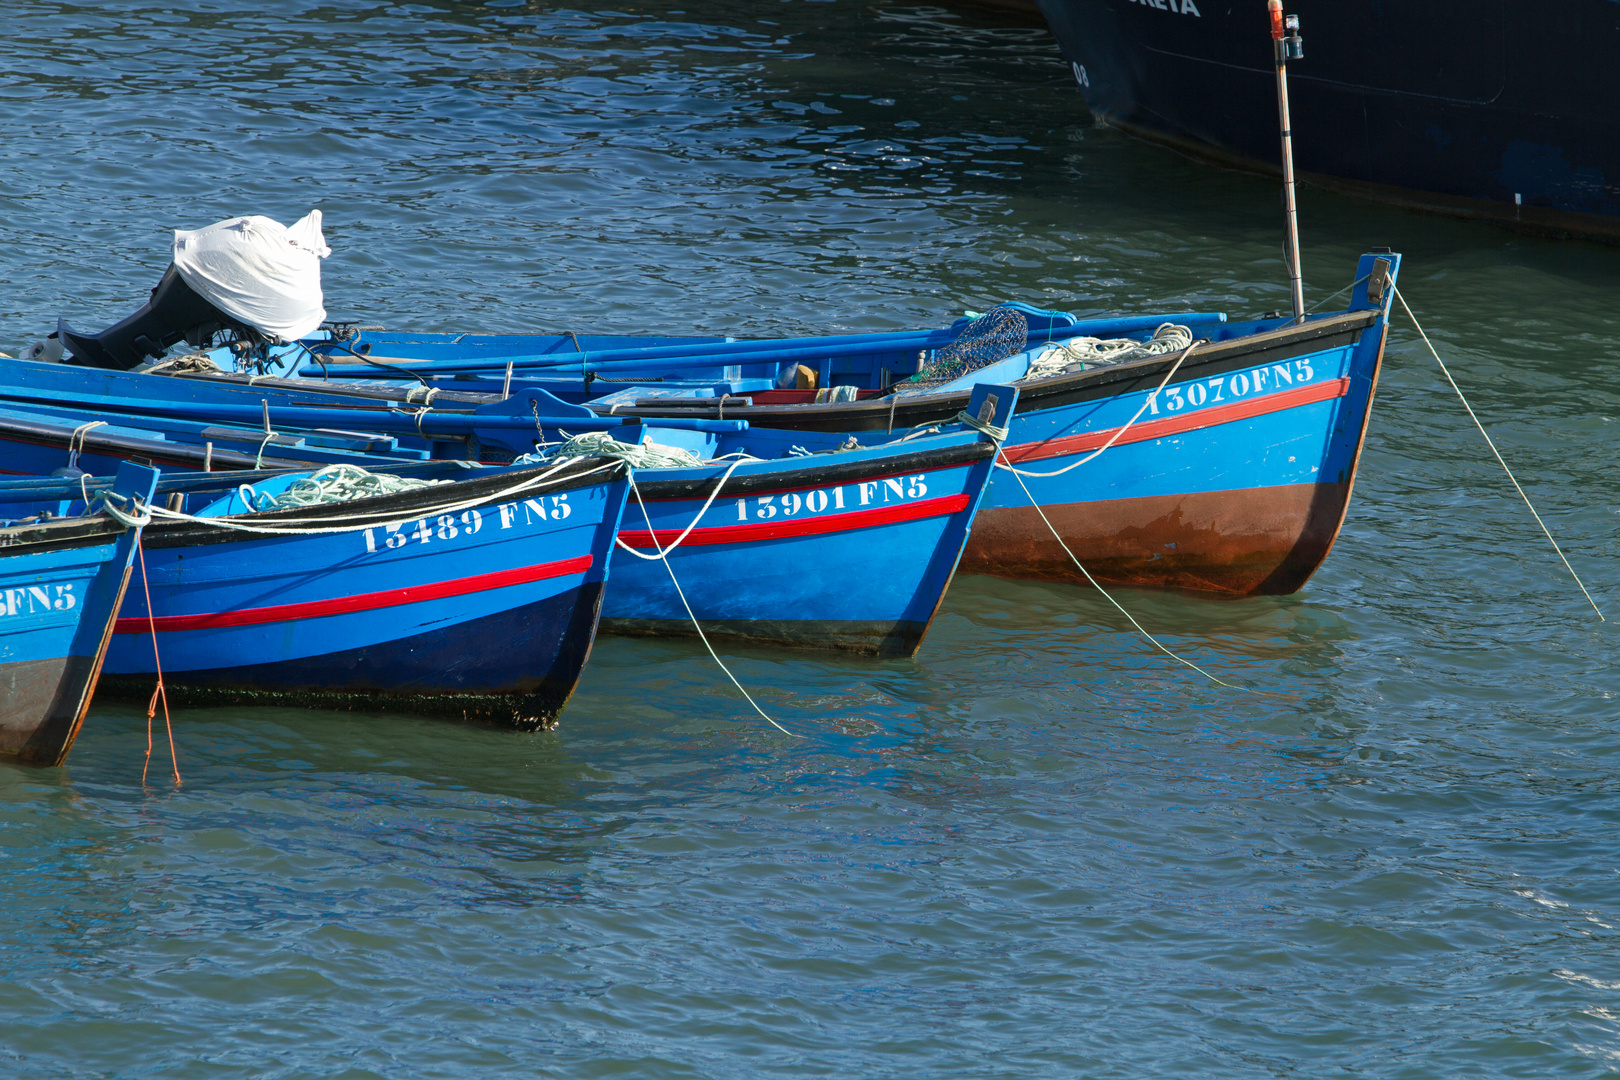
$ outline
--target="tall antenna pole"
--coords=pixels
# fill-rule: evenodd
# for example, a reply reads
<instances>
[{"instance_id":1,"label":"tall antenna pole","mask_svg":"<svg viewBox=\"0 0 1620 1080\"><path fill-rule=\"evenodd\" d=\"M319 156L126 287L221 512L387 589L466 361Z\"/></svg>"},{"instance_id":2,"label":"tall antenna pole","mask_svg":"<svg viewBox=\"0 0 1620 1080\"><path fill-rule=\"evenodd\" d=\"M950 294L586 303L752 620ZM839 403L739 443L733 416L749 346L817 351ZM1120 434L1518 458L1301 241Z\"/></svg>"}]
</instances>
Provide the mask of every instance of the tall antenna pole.
<instances>
[{"instance_id":1,"label":"tall antenna pole","mask_svg":"<svg viewBox=\"0 0 1620 1080\"><path fill-rule=\"evenodd\" d=\"M1303 54L1298 15L1284 18L1282 0L1268 0L1277 84L1286 221L1286 246L1294 321L1303 322L1305 314L1296 204L1296 183L1294 171L1287 80L1287 59L1301 59Z\"/></svg>"}]
</instances>

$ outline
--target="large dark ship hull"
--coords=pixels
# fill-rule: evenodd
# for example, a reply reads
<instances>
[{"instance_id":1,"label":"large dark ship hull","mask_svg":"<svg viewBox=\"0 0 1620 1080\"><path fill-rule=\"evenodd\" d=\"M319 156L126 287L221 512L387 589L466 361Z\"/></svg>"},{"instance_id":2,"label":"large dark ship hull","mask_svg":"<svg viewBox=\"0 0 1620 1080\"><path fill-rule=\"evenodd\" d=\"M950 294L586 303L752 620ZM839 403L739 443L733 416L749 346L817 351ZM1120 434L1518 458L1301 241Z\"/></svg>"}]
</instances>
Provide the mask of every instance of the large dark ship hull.
<instances>
[{"instance_id":1,"label":"large dark ship hull","mask_svg":"<svg viewBox=\"0 0 1620 1080\"><path fill-rule=\"evenodd\" d=\"M1433 211L1484 219L1528 231L1620 241L1620 64L1620 3L1615 0L1410 0L1293 0L1286 7L1302 19L1306 57L1289 65L1296 167L1318 184ZM1038 0L1091 109L1103 121L1132 134L1239 167L1278 169L1277 111L1266 6L1263 0Z\"/></svg>"}]
</instances>

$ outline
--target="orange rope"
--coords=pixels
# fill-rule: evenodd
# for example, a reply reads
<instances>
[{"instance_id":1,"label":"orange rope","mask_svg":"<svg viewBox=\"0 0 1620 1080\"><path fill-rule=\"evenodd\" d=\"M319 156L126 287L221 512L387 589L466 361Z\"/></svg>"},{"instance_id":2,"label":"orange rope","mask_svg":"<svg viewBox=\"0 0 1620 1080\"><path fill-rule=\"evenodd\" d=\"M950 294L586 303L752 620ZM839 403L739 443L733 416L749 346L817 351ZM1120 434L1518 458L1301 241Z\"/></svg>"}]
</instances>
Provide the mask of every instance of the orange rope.
<instances>
[{"instance_id":1,"label":"orange rope","mask_svg":"<svg viewBox=\"0 0 1620 1080\"><path fill-rule=\"evenodd\" d=\"M136 542L147 609L157 675L157 682L148 709L148 719L146 760L143 765L142 782L145 783L152 750L152 727L158 700L162 699L174 781L178 786L182 781L179 773L167 698L158 651L155 623L141 540L138 534Z\"/></svg>"}]
</instances>

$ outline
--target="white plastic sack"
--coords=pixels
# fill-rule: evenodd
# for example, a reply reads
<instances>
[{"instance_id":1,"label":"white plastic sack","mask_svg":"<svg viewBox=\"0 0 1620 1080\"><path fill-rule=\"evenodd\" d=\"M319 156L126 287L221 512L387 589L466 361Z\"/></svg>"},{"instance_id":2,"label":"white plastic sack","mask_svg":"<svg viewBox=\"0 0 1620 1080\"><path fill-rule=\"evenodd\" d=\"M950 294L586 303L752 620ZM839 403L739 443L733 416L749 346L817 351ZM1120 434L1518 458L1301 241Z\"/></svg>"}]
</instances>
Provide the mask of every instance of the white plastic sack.
<instances>
[{"instance_id":1,"label":"white plastic sack","mask_svg":"<svg viewBox=\"0 0 1620 1080\"><path fill-rule=\"evenodd\" d=\"M321 211L315 210L289 228L265 216L236 217L195 231L175 231L172 260L185 283L223 312L272 337L290 341L313 333L326 318L320 281L320 259L331 254L321 235Z\"/></svg>"}]
</instances>

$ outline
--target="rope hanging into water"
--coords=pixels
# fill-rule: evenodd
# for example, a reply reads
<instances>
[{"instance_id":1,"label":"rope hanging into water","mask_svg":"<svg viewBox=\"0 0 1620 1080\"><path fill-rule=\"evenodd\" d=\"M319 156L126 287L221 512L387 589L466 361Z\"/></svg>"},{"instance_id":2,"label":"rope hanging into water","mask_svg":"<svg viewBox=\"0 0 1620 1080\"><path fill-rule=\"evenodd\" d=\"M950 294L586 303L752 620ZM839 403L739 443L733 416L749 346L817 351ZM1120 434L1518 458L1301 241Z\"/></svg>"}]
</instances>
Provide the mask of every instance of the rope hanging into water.
<instances>
[{"instance_id":1,"label":"rope hanging into water","mask_svg":"<svg viewBox=\"0 0 1620 1080\"><path fill-rule=\"evenodd\" d=\"M1078 559L1049 520L1017 470L1008 465L1003 466L1014 474L1029 501L1059 544L1092 586L1098 590L1155 648L1221 686L1244 690L1249 689L1225 682L1170 650L1149 632L1110 594L1105 591ZM1007 438L1008 428L989 424L964 411L956 415L956 420L991 437L995 441L997 457L1005 459L1001 444Z\"/></svg>"},{"instance_id":2,"label":"rope hanging into water","mask_svg":"<svg viewBox=\"0 0 1620 1080\"><path fill-rule=\"evenodd\" d=\"M1029 490L1018 470L1008 465L1030 502L1059 544L1092 586L1116 609L1127 618L1131 625L1157 649L1173 659L1199 673L1217 685L1233 689L1244 690L1249 688L1223 681L1199 666L1173 652L1150 633L1109 593L1102 587L1078 559L1049 520L1040 505ZM1001 448L997 446L998 455L1002 454Z\"/></svg>"},{"instance_id":3,"label":"rope hanging into water","mask_svg":"<svg viewBox=\"0 0 1620 1080\"><path fill-rule=\"evenodd\" d=\"M1391 288L1448 382L1451 386L1514 487L1575 582L1601 621L1606 621L1601 611L1507 464L1447 367L1413 313L1398 288L1391 282Z\"/></svg>"},{"instance_id":4,"label":"rope hanging into water","mask_svg":"<svg viewBox=\"0 0 1620 1080\"><path fill-rule=\"evenodd\" d=\"M659 549L655 535L653 539L653 547L660 552L655 555L645 555L620 540L615 540L618 546L638 558L649 561L661 559L681 545L701 521L718 497L725 484L736 469L747 461L758 459L740 458L732 463L721 477L715 488L693 519L677 538L666 548Z\"/></svg>"},{"instance_id":5,"label":"rope hanging into water","mask_svg":"<svg viewBox=\"0 0 1620 1080\"><path fill-rule=\"evenodd\" d=\"M1037 472L1017 469L999 452L995 467L1010 471L1021 478L1025 476L1041 478L1048 478L1062 475L1099 457L1120 439L1154 403L1187 358L1191 355L1201 342L1193 340L1184 350L1169 369L1158 387L1151 391L1139 409L1125 425L1115 431L1105 444L1089 455L1062 468L1048 472Z\"/></svg>"},{"instance_id":6,"label":"rope hanging into water","mask_svg":"<svg viewBox=\"0 0 1620 1080\"><path fill-rule=\"evenodd\" d=\"M790 738L800 738L767 714L757 703L717 655L690 606L667 557L692 530L716 498L732 470L743 462L738 461L726 472L699 514L678 539L667 548L659 548L656 535L636 482L633 468L629 473L628 479L658 555L645 557L616 537L615 542L619 547L645 559L657 559L662 561L680 600L700 639L717 665L759 715Z\"/></svg>"},{"instance_id":7,"label":"rope hanging into water","mask_svg":"<svg viewBox=\"0 0 1620 1080\"><path fill-rule=\"evenodd\" d=\"M146 782L152 751L152 727L158 701L162 700L165 723L170 748L174 782L178 787L182 782L178 767L169 708L158 648L153 611L141 537L137 534L136 545L146 603L157 678L156 685L148 707L147 745L142 774L142 785Z\"/></svg>"},{"instance_id":8,"label":"rope hanging into water","mask_svg":"<svg viewBox=\"0 0 1620 1080\"><path fill-rule=\"evenodd\" d=\"M712 464L681 448L667 446L646 440L639 444L622 443L605 432L586 432L573 437L542 455L525 455L525 459L558 460L574 457L609 457L626 463L630 486L645 521L655 554L647 556L616 536L614 543L617 548L645 561L661 561L699 638L717 665L758 714L790 738L803 738L788 730L763 710L719 657L703 631L679 583L668 556L682 544L703 519L736 469L747 462L761 460L745 454L735 456L694 518L667 548L660 545L635 479L636 468L684 468Z\"/></svg>"}]
</instances>

